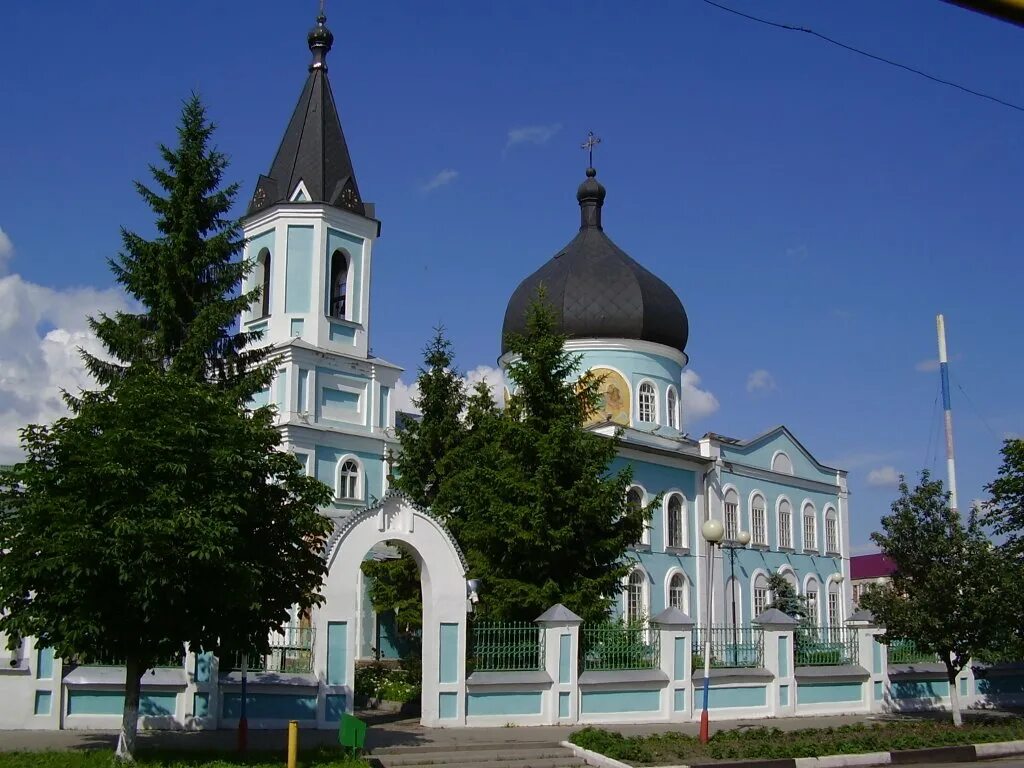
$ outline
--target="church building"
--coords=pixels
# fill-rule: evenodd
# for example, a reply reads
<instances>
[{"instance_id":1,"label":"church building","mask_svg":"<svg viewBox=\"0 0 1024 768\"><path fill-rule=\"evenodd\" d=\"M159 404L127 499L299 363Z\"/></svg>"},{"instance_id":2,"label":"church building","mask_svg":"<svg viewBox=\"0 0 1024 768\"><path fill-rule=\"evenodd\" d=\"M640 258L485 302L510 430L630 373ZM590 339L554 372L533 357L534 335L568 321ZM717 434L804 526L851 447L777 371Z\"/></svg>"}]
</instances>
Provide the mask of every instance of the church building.
<instances>
[{"instance_id":1,"label":"church building","mask_svg":"<svg viewBox=\"0 0 1024 768\"><path fill-rule=\"evenodd\" d=\"M770 602L767 577L781 572L807 600L815 622L824 627L842 625L848 612L848 507L845 471L822 465L783 425L746 441L709 433L696 439L688 434L681 396L689 328L687 313L674 290L613 242L605 232L602 217L607 192L591 166L577 191L579 228L573 239L511 292L500 337L524 330L527 306L543 284L572 352L581 355L581 369L601 375L604 407L589 428L600 434L620 433L619 465L632 464L634 481L629 500L644 506L660 493L662 501L633 556L637 563L622 593L620 611L630 619L651 616L672 605L705 624L707 565L700 525L710 517L723 522L724 546L715 549L713 624L746 625ZM335 502L324 512L338 521L386 495L389 451L398 451L391 393L402 369L369 353L371 253L382 228L371 203L363 201L327 74L327 55L334 39L322 16L308 38L313 57L309 74L268 174L259 177L244 223L249 257L258 265L250 279L263 283L263 299L240 319L245 330L261 330L281 354L278 376L262 402L274 402L286 444L312 474L335 489ZM372 613L364 587L359 633L363 655L394 652ZM510 359L502 341L501 367Z\"/></svg>"}]
</instances>

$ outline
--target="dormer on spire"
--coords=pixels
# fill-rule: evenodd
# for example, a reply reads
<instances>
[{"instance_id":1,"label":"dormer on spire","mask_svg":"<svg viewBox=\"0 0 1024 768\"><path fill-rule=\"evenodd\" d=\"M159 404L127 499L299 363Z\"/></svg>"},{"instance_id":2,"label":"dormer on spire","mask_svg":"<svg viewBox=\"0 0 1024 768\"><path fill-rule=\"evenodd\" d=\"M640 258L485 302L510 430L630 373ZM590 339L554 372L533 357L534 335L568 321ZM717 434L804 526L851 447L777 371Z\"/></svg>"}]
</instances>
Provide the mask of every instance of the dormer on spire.
<instances>
[{"instance_id":1,"label":"dormer on spire","mask_svg":"<svg viewBox=\"0 0 1024 768\"><path fill-rule=\"evenodd\" d=\"M268 174L260 177L247 212L250 216L279 203L294 200L293 196L301 181L308 195L308 202L326 204L346 210L361 216L374 217L360 197L353 166L327 75L326 57L333 44L333 35L326 25L326 17L321 6L316 25L308 34L307 41L313 57L306 82Z\"/></svg>"}]
</instances>

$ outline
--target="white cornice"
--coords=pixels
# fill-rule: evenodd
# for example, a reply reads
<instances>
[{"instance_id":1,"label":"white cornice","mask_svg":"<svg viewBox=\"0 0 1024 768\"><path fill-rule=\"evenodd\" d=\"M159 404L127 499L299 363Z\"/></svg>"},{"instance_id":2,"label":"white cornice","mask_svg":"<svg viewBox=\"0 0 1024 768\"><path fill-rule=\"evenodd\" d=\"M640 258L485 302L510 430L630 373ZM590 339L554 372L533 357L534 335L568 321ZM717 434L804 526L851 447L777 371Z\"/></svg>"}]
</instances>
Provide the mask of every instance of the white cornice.
<instances>
[{"instance_id":1,"label":"white cornice","mask_svg":"<svg viewBox=\"0 0 1024 768\"><path fill-rule=\"evenodd\" d=\"M281 202L263 211L252 215L244 220L243 228L246 232L275 224L282 220L309 222L322 221L330 227L344 231L368 240L375 239L380 222L375 219L369 219L329 205L314 203Z\"/></svg>"},{"instance_id":2,"label":"white cornice","mask_svg":"<svg viewBox=\"0 0 1024 768\"><path fill-rule=\"evenodd\" d=\"M573 338L566 341L564 348L570 352L591 352L609 351L614 352L629 351L655 355L666 358L685 368L688 363L688 356L684 353L669 346L642 340L610 338ZM499 367L503 368L516 357L512 354L507 352L499 357L497 361Z\"/></svg>"},{"instance_id":3,"label":"white cornice","mask_svg":"<svg viewBox=\"0 0 1024 768\"><path fill-rule=\"evenodd\" d=\"M725 470L734 474L787 486L826 493L837 496L840 491L840 486L799 477L794 475L786 474L749 466L725 459Z\"/></svg>"}]
</instances>

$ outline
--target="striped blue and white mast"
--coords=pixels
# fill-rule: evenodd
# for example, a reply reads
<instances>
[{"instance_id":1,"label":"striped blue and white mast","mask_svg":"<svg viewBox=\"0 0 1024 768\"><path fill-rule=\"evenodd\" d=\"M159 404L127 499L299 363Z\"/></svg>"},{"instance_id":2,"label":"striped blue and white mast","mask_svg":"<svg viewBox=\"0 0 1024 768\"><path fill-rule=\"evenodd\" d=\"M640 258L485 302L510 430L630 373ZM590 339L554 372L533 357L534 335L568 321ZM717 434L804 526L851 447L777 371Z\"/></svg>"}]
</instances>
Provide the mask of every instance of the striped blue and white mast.
<instances>
[{"instance_id":1,"label":"striped blue and white mast","mask_svg":"<svg viewBox=\"0 0 1024 768\"><path fill-rule=\"evenodd\" d=\"M938 314L936 318L939 352L939 363L944 414L948 484L950 495L950 505L954 511L958 510L958 506L953 439L952 417L949 384L947 350L946 343L944 318L942 314Z\"/></svg>"}]
</instances>

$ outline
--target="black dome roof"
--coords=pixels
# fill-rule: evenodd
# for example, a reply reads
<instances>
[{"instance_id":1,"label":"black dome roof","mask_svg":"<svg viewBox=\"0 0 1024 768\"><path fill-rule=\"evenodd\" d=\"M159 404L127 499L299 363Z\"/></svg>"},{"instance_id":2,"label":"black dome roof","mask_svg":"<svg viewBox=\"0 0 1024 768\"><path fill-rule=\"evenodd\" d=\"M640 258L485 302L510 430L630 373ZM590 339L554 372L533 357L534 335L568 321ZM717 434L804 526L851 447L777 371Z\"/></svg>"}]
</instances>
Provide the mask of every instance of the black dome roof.
<instances>
[{"instance_id":1,"label":"black dome roof","mask_svg":"<svg viewBox=\"0 0 1024 768\"><path fill-rule=\"evenodd\" d=\"M581 228L575 238L543 266L520 283L510 299L504 318L502 337L502 353L507 351L506 338L509 333L525 333L527 311L540 285L544 285L563 333L573 338L618 338L642 340L665 345L684 352L688 338L688 319L680 299L668 285L633 259L607 237L601 225L601 211L606 189L595 179L596 171L591 167L577 194L581 209Z\"/></svg>"}]
</instances>

